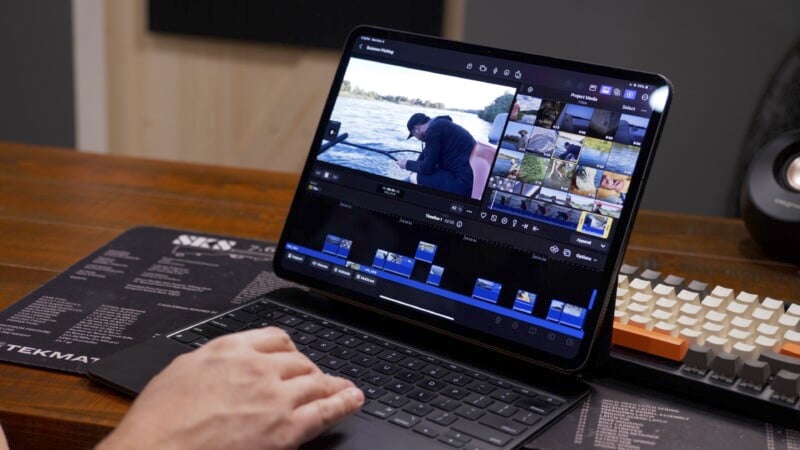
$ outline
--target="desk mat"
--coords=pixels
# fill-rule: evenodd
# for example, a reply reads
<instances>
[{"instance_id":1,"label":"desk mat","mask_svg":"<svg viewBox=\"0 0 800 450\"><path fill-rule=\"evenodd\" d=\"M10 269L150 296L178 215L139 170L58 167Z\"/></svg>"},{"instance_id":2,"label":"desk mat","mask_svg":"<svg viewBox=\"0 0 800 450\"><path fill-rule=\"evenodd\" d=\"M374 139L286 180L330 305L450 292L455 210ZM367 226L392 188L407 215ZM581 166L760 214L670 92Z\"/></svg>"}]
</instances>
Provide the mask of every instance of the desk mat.
<instances>
[{"instance_id":1,"label":"desk mat","mask_svg":"<svg viewBox=\"0 0 800 450\"><path fill-rule=\"evenodd\" d=\"M155 227L136 227L125 232L0 313L0 361L81 374L85 373L89 363L130 345L174 330L254 299L273 289L295 285L279 279L271 272L275 245L267 242Z\"/></svg>"},{"instance_id":2,"label":"desk mat","mask_svg":"<svg viewBox=\"0 0 800 450\"><path fill-rule=\"evenodd\" d=\"M279 279L271 272L275 245L267 242L155 227L137 227L127 231L0 313L0 361L81 374L85 373L89 363L129 345L182 327L256 298L271 290L295 285ZM594 391L587 400L531 443L530 448L549 449L657 449L764 448L772 450L800 449L800 432L731 414L686 400L607 377L597 377L590 381Z\"/></svg>"}]
</instances>

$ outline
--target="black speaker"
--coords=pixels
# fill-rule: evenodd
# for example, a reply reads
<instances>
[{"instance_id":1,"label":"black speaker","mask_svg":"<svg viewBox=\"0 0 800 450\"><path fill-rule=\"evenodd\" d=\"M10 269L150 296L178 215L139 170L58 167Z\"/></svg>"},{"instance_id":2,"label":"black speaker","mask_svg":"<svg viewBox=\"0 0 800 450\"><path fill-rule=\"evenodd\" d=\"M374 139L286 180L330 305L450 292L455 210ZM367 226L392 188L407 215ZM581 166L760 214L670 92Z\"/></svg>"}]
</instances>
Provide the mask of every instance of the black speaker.
<instances>
[{"instance_id":1,"label":"black speaker","mask_svg":"<svg viewBox=\"0 0 800 450\"><path fill-rule=\"evenodd\" d=\"M741 194L742 217L748 230L754 239L763 246L768 253L776 257L796 262L800 262L800 129L781 134L767 143L753 158L746 173Z\"/></svg>"}]
</instances>

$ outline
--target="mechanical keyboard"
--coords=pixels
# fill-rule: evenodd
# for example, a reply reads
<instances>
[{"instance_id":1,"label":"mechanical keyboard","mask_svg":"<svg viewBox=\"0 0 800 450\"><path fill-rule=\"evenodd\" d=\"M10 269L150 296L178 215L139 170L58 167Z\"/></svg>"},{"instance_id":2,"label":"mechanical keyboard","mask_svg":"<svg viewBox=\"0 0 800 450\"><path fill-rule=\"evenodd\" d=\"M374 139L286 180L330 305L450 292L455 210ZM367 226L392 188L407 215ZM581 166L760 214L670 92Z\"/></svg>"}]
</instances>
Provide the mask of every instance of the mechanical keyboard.
<instances>
[{"instance_id":1,"label":"mechanical keyboard","mask_svg":"<svg viewBox=\"0 0 800 450\"><path fill-rule=\"evenodd\" d=\"M775 423L796 427L800 420L800 305L727 288L627 265L623 265L619 272L614 314L611 360L609 366L613 373L641 381L658 389L665 389L728 408L750 416L757 414L759 418Z\"/></svg>"},{"instance_id":2,"label":"mechanical keyboard","mask_svg":"<svg viewBox=\"0 0 800 450\"><path fill-rule=\"evenodd\" d=\"M218 336L250 328L278 326L288 333L299 350L326 372L351 379L365 393L365 402L360 412L437 441L445 447L479 450L517 447L570 409L570 404L558 395L443 359L437 356L267 300L261 299L173 334L169 338L197 348Z\"/></svg>"}]
</instances>

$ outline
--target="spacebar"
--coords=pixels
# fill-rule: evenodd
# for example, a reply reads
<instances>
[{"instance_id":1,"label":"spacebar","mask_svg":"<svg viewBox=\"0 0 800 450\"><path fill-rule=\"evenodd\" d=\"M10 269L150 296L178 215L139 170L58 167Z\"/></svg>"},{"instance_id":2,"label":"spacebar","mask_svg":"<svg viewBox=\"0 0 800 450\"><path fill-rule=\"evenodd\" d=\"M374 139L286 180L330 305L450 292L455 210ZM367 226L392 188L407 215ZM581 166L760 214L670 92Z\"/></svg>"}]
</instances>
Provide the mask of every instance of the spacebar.
<instances>
[{"instance_id":1,"label":"spacebar","mask_svg":"<svg viewBox=\"0 0 800 450\"><path fill-rule=\"evenodd\" d=\"M511 436L475 422L470 422L463 419L460 419L450 427L457 431L482 440L497 446L504 446L507 442L511 440Z\"/></svg>"},{"instance_id":2,"label":"spacebar","mask_svg":"<svg viewBox=\"0 0 800 450\"><path fill-rule=\"evenodd\" d=\"M688 343L685 339L674 337L615 321L613 324L613 331L612 340L613 344L676 361L682 361L688 349Z\"/></svg>"}]
</instances>

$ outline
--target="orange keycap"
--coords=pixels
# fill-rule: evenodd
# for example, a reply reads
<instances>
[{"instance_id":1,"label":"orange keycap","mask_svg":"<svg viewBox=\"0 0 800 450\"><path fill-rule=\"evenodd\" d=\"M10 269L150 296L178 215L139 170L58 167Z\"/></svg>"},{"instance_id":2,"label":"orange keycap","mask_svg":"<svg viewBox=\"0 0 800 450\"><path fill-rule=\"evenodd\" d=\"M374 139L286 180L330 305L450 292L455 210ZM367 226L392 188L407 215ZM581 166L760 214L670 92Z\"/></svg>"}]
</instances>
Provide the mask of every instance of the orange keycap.
<instances>
[{"instance_id":1,"label":"orange keycap","mask_svg":"<svg viewBox=\"0 0 800 450\"><path fill-rule=\"evenodd\" d=\"M786 355L800 358L800 344L789 342L784 342L781 347L780 353Z\"/></svg>"},{"instance_id":2,"label":"orange keycap","mask_svg":"<svg viewBox=\"0 0 800 450\"><path fill-rule=\"evenodd\" d=\"M634 326L620 323L615 321L613 324L613 331L612 340L613 344L676 361L682 361L688 349L688 341L682 338L674 337Z\"/></svg>"}]
</instances>

